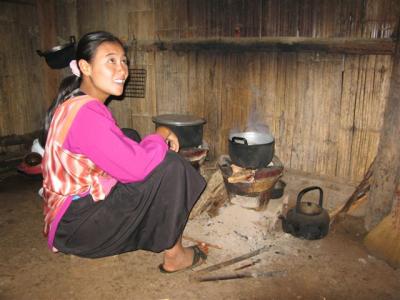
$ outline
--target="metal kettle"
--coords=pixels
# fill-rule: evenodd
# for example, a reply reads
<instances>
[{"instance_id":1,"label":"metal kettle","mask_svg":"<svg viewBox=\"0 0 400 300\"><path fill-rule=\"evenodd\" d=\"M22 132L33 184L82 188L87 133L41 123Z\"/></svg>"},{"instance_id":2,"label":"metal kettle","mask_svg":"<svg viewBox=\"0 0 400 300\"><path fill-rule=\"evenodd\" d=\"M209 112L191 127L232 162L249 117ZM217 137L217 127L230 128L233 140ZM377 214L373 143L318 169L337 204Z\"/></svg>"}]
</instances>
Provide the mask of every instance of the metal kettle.
<instances>
[{"instance_id":1,"label":"metal kettle","mask_svg":"<svg viewBox=\"0 0 400 300\"><path fill-rule=\"evenodd\" d=\"M304 189L298 194L297 199L296 206L288 211L285 217L281 216L282 222L282 228L284 232L292 234L293 236L310 240L320 239L327 235L329 230L330 218L328 212L323 207L323 190L317 186L312 186ZM302 201L303 195L312 190L319 190L319 202L318 204L306 201Z\"/></svg>"}]
</instances>

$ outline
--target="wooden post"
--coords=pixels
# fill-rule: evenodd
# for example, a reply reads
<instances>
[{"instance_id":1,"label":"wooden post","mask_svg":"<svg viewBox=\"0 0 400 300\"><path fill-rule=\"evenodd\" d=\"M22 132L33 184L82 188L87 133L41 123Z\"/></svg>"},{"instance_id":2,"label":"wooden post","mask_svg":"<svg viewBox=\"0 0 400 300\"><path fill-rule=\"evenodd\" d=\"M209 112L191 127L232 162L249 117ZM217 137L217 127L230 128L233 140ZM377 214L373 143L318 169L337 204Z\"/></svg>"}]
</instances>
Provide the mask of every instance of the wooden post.
<instances>
[{"instance_id":1,"label":"wooden post","mask_svg":"<svg viewBox=\"0 0 400 300\"><path fill-rule=\"evenodd\" d=\"M389 94L384 115L384 122L381 133L380 142L373 172L370 194L368 201L368 206L365 221L365 226L368 231L376 225L391 211L397 185L399 181L400 171L400 48L399 39L397 39L397 44L394 59Z\"/></svg>"},{"instance_id":2,"label":"wooden post","mask_svg":"<svg viewBox=\"0 0 400 300\"><path fill-rule=\"evenodd\" d=\"M37 11L40 35L41 39L41 50L47 50L57 45L56 37L55 6L54 0L39 0L36 2L37 6ZM44 100L49 106L53 99L56 95L59 83L59 79L60 75L57 71L52 69L44 62L43 63L42 71L43 77L43 95L46 99Z\"/></svg>"}]
</instances>

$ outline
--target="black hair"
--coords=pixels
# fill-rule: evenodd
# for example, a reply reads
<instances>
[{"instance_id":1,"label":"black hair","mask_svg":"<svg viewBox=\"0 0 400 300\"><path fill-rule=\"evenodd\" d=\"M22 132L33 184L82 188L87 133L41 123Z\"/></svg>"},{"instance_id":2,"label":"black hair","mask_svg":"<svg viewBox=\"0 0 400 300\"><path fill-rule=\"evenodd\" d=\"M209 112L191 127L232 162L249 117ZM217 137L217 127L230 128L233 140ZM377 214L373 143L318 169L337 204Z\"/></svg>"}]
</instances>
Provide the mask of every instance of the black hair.
<instances>
[{"instance_id":1,"label":"black hair","mask_svg":"<svg viewBox=\"0 0 400 300\"><path fill-rule=\"evenodd\" d=\"M104 31L96 31L88 33L81 37L79 41L77 46L75 58L77 62L81 59L91 62L95 54L97 49L102 43L106 42L119 43L126 53L126 48L120 39L108 32ZM81 93L79 89L81 82L81 77L70 75L62 80L59 87L58 94L50 106L46 114L44 128L44 142L45 142L47 135L48 130L54 113L58 106L67 100Z\"/></svg>"}]
</instances>

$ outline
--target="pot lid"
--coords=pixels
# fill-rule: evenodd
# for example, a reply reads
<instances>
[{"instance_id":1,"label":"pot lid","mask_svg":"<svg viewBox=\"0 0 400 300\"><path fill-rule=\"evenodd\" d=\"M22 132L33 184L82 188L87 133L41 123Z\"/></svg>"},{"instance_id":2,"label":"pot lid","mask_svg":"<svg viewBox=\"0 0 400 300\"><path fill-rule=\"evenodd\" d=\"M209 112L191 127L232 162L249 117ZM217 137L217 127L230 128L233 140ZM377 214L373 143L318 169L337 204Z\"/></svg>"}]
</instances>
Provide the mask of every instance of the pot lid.
<instances>
[{"instance_id":1,"label":"pot lid","mask_svg":"<svg viewBox=\"0 0 400 300\"><path fill-rule=\"evenodd\" d=\"M242 132L240 133L233 133L229 135L229 140L230 140L235 143L242 144L252 145L269 144L273 142L274 142L274 137L270 134L266 133L252 132Z\"/></svg>"},{"instance_id":2,"label":"pot lid","mask_svg":"<svg viewBox=\"0 0 400 300\"><path fill-rule=\"evenodd\" d=\"M158 124L164 125L183 126L187 126L200 125L206 123L204 119L196 117L192 115L176 114L166 114L162 115L156 116L152 118L152 121Z\"/></svg>"}]
</instances>

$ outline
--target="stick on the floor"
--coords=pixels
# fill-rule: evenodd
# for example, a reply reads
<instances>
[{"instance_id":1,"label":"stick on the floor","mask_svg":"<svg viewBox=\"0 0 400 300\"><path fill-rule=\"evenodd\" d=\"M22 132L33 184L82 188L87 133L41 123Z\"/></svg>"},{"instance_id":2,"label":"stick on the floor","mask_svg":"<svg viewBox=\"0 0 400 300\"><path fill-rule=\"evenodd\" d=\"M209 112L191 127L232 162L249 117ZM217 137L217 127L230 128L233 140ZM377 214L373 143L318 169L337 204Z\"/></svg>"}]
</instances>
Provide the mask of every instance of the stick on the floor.
<instances>
[{"instance_id":1,"label":"stick on the floor","mask_svg":"<svg viewBox=\"0 0 400 300\"><path fill-rule=\"evenodd\" d=\"M282 271L278 271L256 272L237 272L228 274L218 275L207 275L199 276L195 277L196 280L200 282L210 281L227 280L233 279L248 278L268 277L272 277L283 276L287 275L287 271L285 270L280 270Z\"/></svg>"},{"instance_id":2,"label":"stick on the floor","mask_svg":"<svg viewBox=\"0 0 400 300\"><path fill-rule=\"evenodd\" d=\"M186 240L191 241L196 243L205 244L210 247L212 247L218 249L222 249L222 247L218 245L209 243L204 241L192 238L188 236L183 235L183 237L182 238Z\"/></svg>"},{"instance_id":3,"label":"stick on the floor","mask_svg":"<svg viewBox=\"0 0 400 300\"><path fill-rule=\"evenodd\" d=\"M240 256L229 260L227 261L216 264L201 270L197 271L197 273L209 272L214 271L233 264L257 255L267 250L273 246L271 245L267 246L265 246L256 250Z\"/></svg>"}]
</instances>

